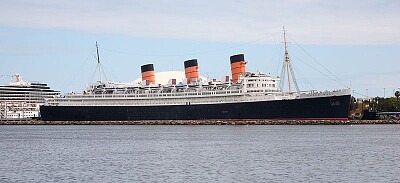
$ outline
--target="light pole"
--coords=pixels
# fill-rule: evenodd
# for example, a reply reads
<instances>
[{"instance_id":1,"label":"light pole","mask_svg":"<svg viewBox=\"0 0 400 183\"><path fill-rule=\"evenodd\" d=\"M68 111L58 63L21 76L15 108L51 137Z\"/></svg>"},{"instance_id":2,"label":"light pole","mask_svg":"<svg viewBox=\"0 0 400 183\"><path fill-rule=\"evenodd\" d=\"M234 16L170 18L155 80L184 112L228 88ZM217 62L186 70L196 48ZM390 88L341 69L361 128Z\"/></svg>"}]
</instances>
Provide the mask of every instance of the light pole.
<instances>
[{"instance_id":1,"label":"light pole","mask_svg":"<svg viewBox=\"0 0 400 183\"><path fill-rule=\"evenodd\" d=\"M383 98L385 98L385 89L387 88L383 88L384 93Z\"/></svg>"}]
</instances>

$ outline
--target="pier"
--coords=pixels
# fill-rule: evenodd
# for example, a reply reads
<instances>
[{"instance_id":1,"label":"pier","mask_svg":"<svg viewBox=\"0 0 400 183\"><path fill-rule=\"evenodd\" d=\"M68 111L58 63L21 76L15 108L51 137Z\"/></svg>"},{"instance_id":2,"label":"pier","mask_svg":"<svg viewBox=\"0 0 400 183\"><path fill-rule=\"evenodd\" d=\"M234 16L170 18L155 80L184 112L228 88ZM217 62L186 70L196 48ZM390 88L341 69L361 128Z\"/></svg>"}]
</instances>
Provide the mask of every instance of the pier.
<instances>
[{"instance_id":1,"label":"pier","mask_svg":"<svg viewBox=\"0 0 400 183\"><path fill-rule=\"evenodd\" d=\"M242 120L238 121L234 120L157 120L135 121L53 121L31 120L23 120L19 121L0 121L0 125L360 125L383 124L400 124L400 120Z\"/></svg>"}]
</instances>

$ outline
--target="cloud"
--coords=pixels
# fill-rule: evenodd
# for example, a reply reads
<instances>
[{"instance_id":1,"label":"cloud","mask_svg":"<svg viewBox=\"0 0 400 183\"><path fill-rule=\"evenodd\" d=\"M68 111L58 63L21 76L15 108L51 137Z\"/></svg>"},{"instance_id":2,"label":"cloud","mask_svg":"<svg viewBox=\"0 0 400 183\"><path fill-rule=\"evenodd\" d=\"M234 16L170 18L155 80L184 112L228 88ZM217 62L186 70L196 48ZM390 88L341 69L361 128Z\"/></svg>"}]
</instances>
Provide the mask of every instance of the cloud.
<instances>
[{"instance_id":1,"label":"cloud","mask_svg":"<svg viewBox=\"0 0 400 183\"><path fill-rule=\"evenodd\" d=\"M371 0L335 1L313 0L294 0L272 1L257 0L251 1L242 0L222 1L213 1L209 0L195 1L173 0L136 1L122 0L111 1L101 0L75 1L61 0L57 1L51 0L34 1L26 0L3 0L0 9L0 26L7 27L23 27L41 29L63 29L74 30L91 33L107 33L138 37L164 38L175 39L226 42L239 42L276 43L280 42L281 27L285 25L289 30L289 35L298 42L305 44L334 45L400 45L400 39L400 22L399 15L400 1Z\"/></svg>"}]
</instances>

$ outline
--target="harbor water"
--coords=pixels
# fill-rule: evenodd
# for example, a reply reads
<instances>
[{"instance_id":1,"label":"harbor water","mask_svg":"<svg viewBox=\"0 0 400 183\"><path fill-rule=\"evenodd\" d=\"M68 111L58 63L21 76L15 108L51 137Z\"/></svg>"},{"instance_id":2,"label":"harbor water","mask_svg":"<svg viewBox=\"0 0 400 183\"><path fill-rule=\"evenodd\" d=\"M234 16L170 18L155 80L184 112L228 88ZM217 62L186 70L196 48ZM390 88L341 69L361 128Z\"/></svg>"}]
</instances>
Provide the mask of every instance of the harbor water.
<instances>
[{"instance_id":1,"label":"harbor water","mask_svg":"<svg viewBox=\"0 0 400 183\"><path fill-rule=\"evenodd\" d=\"M259 126L194 126L190 125L184 126L177 125L169 126L158 125L152 126L114 125L0 125L0 182L193 182L400 182L400 125L322 125L310 126L306 125L282 126L263 125Z\"/></svg>"}]
</instances>

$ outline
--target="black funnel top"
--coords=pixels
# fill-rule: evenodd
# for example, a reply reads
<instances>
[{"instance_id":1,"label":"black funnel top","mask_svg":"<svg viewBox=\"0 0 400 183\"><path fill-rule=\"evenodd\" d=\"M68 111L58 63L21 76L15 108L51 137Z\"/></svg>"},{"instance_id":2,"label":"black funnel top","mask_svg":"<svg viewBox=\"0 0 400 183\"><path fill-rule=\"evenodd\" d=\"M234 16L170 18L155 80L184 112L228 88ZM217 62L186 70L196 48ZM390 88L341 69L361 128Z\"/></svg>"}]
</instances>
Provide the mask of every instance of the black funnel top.
<instances>
[{"instance_id":1,"label":"black funnel top","mask_svg":"<svg viewBox=\"0 0 400 183\"><path fill-rule=\"evenodd\" d=\"M198 66L197 59L190 59L192 60L188 60L184 62L184 67L186 68L194 66Z\"/></svg>"},{"instance_id":2,"label":"black funnel top","mask_svg":"<svg viewBox=\"0 0 400 183\"><path fill-rule=\"evenodd\" d=\"M230 57L230 60L231 64L237 62L245 61L244 58L244 54L236 54L238 55L234 55Z\"/></svg>"},{"instance_id":3,"label":"black funnel top","mask_svg":"<svg viewBox=\"0 0 400 183\"><path fill-rule=\"evenodd\" d=\"M141 67L141 71L142 73L148 71L154 71L154 67L153 64L145 64L147 65L142 65Z\"/></svg>"}]
</instances>

